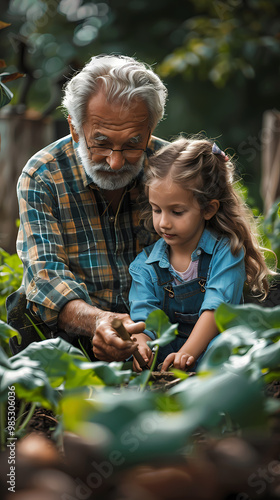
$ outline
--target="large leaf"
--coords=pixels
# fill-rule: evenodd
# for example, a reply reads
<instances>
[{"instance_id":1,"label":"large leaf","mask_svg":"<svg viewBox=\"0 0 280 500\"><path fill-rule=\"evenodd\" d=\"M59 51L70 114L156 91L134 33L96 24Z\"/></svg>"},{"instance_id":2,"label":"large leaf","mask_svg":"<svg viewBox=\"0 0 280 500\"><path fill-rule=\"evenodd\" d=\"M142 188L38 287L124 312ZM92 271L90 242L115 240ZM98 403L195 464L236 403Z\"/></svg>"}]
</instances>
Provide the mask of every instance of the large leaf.
<instances>
[{"instance_id":1,"label":"large leaf","mask_svg":"<svg viewBox=\"0 0 280 500\"><path fill-rule=\"evenodd\" d=\"M47 375L40 367L38 362L32 360L22 355L20 359L13 357L9 359L4 351L0 347L0 401L7 401L7 397L9 388L14 385L17 397L24 399L27 402L38 402L48 408L53 408L56 406L58 397L57 392L50 386Z\"/></svg>"},{"instance_id":2,"label":"large leaf","mask_svg":"<svg viewBox=\"0 0 280 500\"><path fill-rule=\"evenodd\" d=\"M216 337L214 341L204 355L199 364L197 372L201 374L217 369L221 369L224 363L231 363L233 367L244 366L251 361L247 357L252 355L253 351L261 348L267 344L270 340L260 339L256 338L255 333L246 327L244 326L237 326L228 329Z\"/></svg>"},{"instance_id":3,"label":"large leaf","mask_svg":"<svg viewBox=\"0 0 280 500\"><path fill-rule=\"evenodd\" d=\"M167 315L161 310L157 310L150 313L146 321L146 329L155 332L157 336L157 339L153 341L148 341L147 343L151 348L156 345L160 346L164 346L168 344L175 339L178 333L177 328L178 324L171 324Z\"/></svg>"},{"instance_id":4,"label":"large leaf","mask_svg":"<svg viewBox=\"0 0 280 500\"><path fill-rule=\"evenodd\" d=\"M262 393L263 384L260 371L257 378L251 373L241 367L238 371L233 371L230 366L227 370L224 366L223 370L210 377L191 377L185 380L170 390L171 395L176 395L183 406L187 409L195 407L200 415L198 424L206 428L210 428L216 425L218 416L221 412L229 414L232 419L245 426L252 426L257 423L262 422L264 418L264 397Z\"/></svg>"},{"instance_id":5,"label":"large leaf","mask_svg":"<svg viewBox=\"0 0 280 500\"><path fill-rule=\"evenodd\" d=\"M265 346L261 349L255 351L252 356L252 360L259 365L261 369L265 369L269 368L270 370L274 370L280 367L280 340L278 342Z\"/></svg>"},{"instance_id":6,"label":"large leaf","mask_svg":"<svg viewBox=\"0 0 280 500\"><path fill-rule=\"evenodd\" d=\"M94 399L79 403L77 398L73 404L70 400L62 400L62 407L65 415L64 419L71 431L87 437L88 432L96 433L99 429L103 428L106 442L102 450L105 456L109 458L112 451L118 452L123 459L124 466L140 463L168 459L180 455L196 429L201 427L210 430L223 424L225 412L234 422L244 426L253 426L263 422L265 413L264 402L260 381L251 379L241 370L239 374L227 371L208 378L198 377L191 377L185 381L178 384L166 395L164 404L159 412L159 396L153 392L139 393L124 391L114 394L110 390L94 393ZM92 428L87 423L94 424Z\"/></svg>"},{"instance_id":7,"label":"large leaf","mask_svg":"<svg viewBox=\"0 0 280 500\"><path fill-rule=\"evenodd\" d=\"M23 267L22 263L17 254L9 254L0 247L0 316L2 320L6 321L7 316L6 305L5 307L7 296L9 295L19 288L22 282L23 272Z\"/></svg>"},{"instance_id":8,"label":"large leaf","mask_svg":"<svg viewBox=\"0 0 280 500\"><path fill-rule=\"evenodd\" d=\"M87 421L98 424L103 425L114 434L117 434L124 426L129 425L136 419L141 412L148 411L155 409L155 396L149 392L144 393L128 390L117 391L112 392L112 389L108 388L107 389L96 393L94 393L94 398L91 400L87 400L91 405L91 409L88 407L87 414Z\"/></svg>"},{"instance_id":9,"label":"large leaf","mask_svg":"<svg viewBox=\"0 0 280 500\"><path fill-rule=\"evenodd\" d=\"M261 337L264 331L280 327L280 306L271 308L263 307L254 304L236 305L231 305L222 303L215 312L215 320L220 331L224 331L235 326L243 326L256 333L256 336Z\"/></svg>"},{"instance_id":10,"label":"large leaf","mask_svg":"<svg viewBox=\"0 0 280 500\"><path fill-rule=\"evenodd\" d=\"M72 389L78 387L96 385L116 385L128 381L131 371L120 371L122 363L88 362L79 349L76 348L67 342L60 338L31 343L26 349L14 356L15 358L19 359L23 356L27 356L31 359L40 363L40 367L45 371L53 387L57 387L64 383L65 389Z\"/></svg>"}]
</instances>

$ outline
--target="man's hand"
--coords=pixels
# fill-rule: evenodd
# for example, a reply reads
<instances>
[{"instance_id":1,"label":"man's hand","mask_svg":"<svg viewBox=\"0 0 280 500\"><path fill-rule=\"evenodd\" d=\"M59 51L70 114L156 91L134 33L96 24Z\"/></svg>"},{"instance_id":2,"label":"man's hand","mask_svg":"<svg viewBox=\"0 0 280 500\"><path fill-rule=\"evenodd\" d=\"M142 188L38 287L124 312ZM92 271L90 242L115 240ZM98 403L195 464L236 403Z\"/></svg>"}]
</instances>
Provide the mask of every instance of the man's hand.
<instances>
[{"instance_id":1,"label":"man's hand","mask_svg":"<svg viewBox=\"0 0 280 500\"><path fill-rule=\"evenodd\" d=\"M137 343L135 340L123 341L112 326L113 320L117 318L121 320L124 326L131 335L144 332L145 322L134 323L131 319L128 314L120 314L103 311L86 303L85 301L77 299L69 302L64 306L59 315L58 322L58 327L68 333L87 336L92 339L93 352L96 358L103 361L123 361L131 356L137 350Z\"/></svg>"},{"instance_id":2,"label":"man's hand","mask_svg":"<svg viewBox=\"0 0 280 500\"><path fill-rule=\"evenodd\" d=\"M102 311L98 317L96 323L96 328L94 336L92 340L93 352L96 358L106 361L123 361L133 355L137 348L137 336L125 341L120 338L112 325L114 319L120 319L126 329L131 335L139 333L143 331L145 327L145 323L143 322L134 323L131 319L128 314L124 314L107 312Z\"/></svg>"},{"instance_id":3,"label":"man's hand","mask_svg":"<svg viewBox=\"0 0 280 500\"><path fill-rule=\"evenodd\" d=\"M133 340L136 340L138 345L138 350L149 367L151 366L153 359L153 353L151 349L148 346L146 342L149 340L151 340L150 337L143 333L140 333L136 335L133 335ZM142 369L139 364L135 358L133 358L133 370L137 372L141 372L143 370ZM144 326L143 330L146 327Z\"/></svg>"},{"instance_id":4,"label":"man's hand","mask_svg":"<svg viewBox=\"0 0 280 500\"><path fill-rule=\"evenodd\" d=\"M162 367L161 371L166 371L171 364L173 363L174 368L179 369L185 371L190 368L190 367L195 361L195 360L194 356L184 352L179 351L176 353L172 353L167 356L164 361Z\"/></svg>"}]
</instances>

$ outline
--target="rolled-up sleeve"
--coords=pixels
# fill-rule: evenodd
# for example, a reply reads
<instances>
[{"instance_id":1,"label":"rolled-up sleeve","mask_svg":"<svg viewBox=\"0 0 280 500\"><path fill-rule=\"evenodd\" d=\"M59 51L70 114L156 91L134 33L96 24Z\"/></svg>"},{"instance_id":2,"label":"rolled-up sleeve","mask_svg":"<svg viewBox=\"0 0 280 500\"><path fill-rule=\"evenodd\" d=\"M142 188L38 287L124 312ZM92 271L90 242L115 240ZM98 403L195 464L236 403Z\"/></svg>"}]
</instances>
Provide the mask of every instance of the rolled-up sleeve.
<instances>
[{"instance_id":1,"label":"rolled-up sleeve","mask_svg":"<svg viewBox=\"0 0 280 500\"><path fill-rule=\"evenodd\" d=\"M223 238L217 245L214 252L210 265L208 275L204 300L201 308L199 312L200 316L204 310L216 310L219 305L224 302L234 304L238 304L241 302L244 284L246 279L245 265L244 260L244 252L242 248L235 256L231 252L229 241Z\"/></svg>"},{"instance_id":2,"label":"rolled-up sleeve","mask_svg":"<svg viewBox=\"0 0 280 500\"><path fill-rule=\"evenodd\" d=\"M133 321L145 321L151 312L155 310L161 309L161 302L156 296L154 285L154 279L149 266L145 265L146 256L142 251L136 258L134 262L130 265L129 270L132 280L129 296L130 312L130 316ZM156 337L154 332L146 330L144 331L153 341Z\"/></svg>"}]
</instances>

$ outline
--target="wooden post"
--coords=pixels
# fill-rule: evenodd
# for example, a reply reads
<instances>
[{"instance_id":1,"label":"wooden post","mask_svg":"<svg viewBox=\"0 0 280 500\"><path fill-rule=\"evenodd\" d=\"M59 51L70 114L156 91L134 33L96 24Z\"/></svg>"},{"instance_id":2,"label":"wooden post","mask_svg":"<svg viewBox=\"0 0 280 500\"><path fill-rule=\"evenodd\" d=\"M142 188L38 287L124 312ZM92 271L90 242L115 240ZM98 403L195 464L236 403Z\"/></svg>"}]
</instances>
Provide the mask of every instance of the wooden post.
<instances>
[{"instance_id":1,"label":"wooden post","mask_svg":"<svg viewBox=\"0 0 280 500\"><path fill-rule=\"evenodd\" d=\"M263 114L262 135L262 171L261 192L264 204L264 212L266 215L273 204L280 196L280 112L276 110L268 110Z\"/></svg>"},{"instance_id":2,"label":"wooden post","mask_svg":"<svg viewBox=\"0 0 280 500\"><path fill-rule=\"evenodd\" d=\"M0 115L0 133L1 139L0 162L0 246L9 253L14 253L16 249L15 243L18 230L16 226L16 221L18 218L18 205L16 193L16 187L18 178L27 160L35 153L47 145L55 140L55 134L53 122L50 118L42 120L39 116L33 117L23 114L5 114L3 111Z\"/></svg>"}]
</instances>

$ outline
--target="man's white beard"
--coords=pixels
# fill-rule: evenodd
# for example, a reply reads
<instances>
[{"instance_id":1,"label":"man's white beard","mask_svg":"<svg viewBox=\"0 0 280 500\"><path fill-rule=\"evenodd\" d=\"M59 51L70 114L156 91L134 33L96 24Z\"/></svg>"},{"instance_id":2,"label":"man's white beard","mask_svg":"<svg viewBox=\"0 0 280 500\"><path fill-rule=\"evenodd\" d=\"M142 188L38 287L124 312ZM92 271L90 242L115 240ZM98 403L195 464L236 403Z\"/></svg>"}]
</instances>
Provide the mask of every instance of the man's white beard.
<instances>
[{"instance_id":1,"label":"man's white beard","mask_svg":"<svg viewBox=\"0 0 280 500\"><path fill-rule=\"evenodd\" d=\"M137 177L143 166L145 157L143 153L140 158L135 164L131 164L126 161L120 170L114 171L106 161L96 163L90 160L88 155L88 151L81 137L77 150L86 173L98 187L104 190L113 190L125 187L134 179Z\"/></svg>"}]
</instances>

